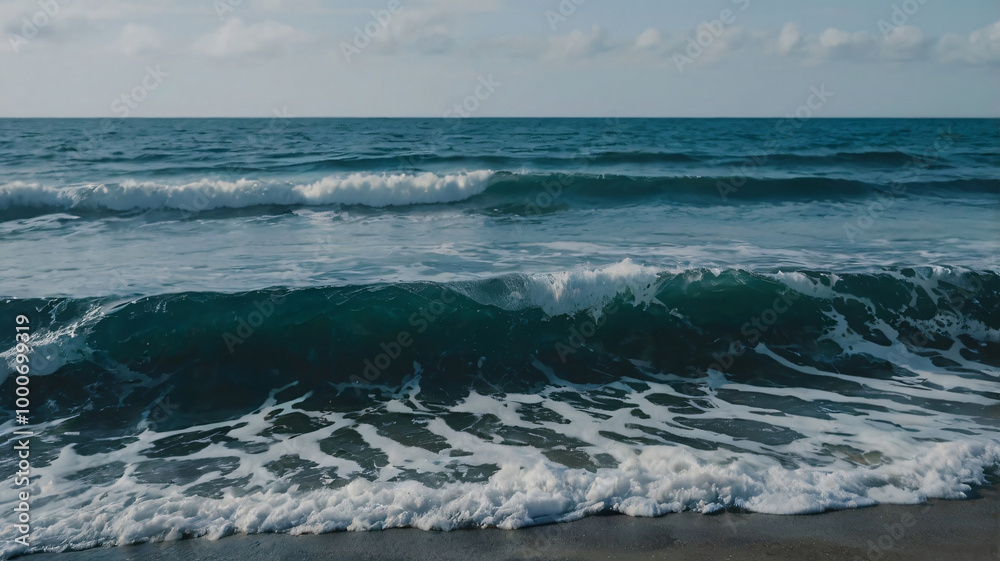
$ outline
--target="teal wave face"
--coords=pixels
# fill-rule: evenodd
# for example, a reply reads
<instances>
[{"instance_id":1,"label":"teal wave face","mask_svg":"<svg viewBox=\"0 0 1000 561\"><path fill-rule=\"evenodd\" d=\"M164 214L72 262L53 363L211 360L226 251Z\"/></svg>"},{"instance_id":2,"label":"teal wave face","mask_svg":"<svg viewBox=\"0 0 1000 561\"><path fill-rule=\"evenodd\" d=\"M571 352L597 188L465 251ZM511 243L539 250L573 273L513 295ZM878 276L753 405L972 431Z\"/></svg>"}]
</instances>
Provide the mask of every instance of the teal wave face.
<instances>
[{"instance_id":1,"label":"teal wave face","mask_svg":"<svg viewBox=\"0 0 1000 561\"><path fill-rule=\"evenodd\" d=\"M1000 366L1000 275L990 272L937 275L926 270L842 275L807 271L766 276L732 269L718 273L701 270L624 282L555 309L547 280L515 275L470 283L381 285L303 289L277 288L238 294L188 293L150 297L119 304L98 300L9 301L0 306L0 314L32 307L38 332L38 384L57 411L79 413L102 428L135 426L153 402L167 394L187 412L173 422L208 422L238 416L257 406L271 391L291 383L315 391L313 398L351 408L399 390L420 366L424 398L447 403L463 398L471 386L484 393L533 391L558 379L573 384L607 384L622 379L649 379L650 373L673 374L697 381L717 371L734 380L797 388L802 383L797 374L774 371L760 351L765 348L804 365L879 378L893 375L892 349L955 353L985 365ZM884 357L852 351L859 345L882 350Z\"/></svg>"},{"instance_id":2,"label":"teal wave face","mask_svg":"<svg viewBox=\"0 0 1000 561\"><path fill-rule=\"evenodd\" d=\"M22 313L31 317L32 469L40 470L32 545L50 549L232 532L370 530L404 525L430 529L495 526L511 528L608 512L648 517L687 509L708 513L727 508L781 514L969 496L974 486L996 481L1000 464L1000 283L997 270L998 120L808 120L789 134L776 129L781 120L569 119L164 120L0 120L0 323ZM16 355L12 329L0 329L0 357L8 374ZM17 457L0 456L0 469L15 472ZM7 375L0 390L12 396L17 381Z\"/></svg>"}]
</instances>

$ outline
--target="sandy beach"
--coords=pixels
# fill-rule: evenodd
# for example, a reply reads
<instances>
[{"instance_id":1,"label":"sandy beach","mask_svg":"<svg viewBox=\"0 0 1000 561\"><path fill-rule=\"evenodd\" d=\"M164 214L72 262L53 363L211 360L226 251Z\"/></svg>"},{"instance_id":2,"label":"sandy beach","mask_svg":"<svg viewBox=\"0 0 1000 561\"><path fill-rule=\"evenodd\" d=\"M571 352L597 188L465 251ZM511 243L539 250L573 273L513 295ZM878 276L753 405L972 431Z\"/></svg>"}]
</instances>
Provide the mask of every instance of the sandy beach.
<instances>
[{"instance_id":1,"label":"sandy beach","mask_svg":"<svg viewBox=\"0 0 1000 561\"><path fill-rule=\"evenodd\" d=\"M687 513L645 519L622 516L595 516L571 523L541 526L513 531L487 529L440 532L401 529L378 532L344 532L319 535L293 536L277 534L241 535L215 540L199 539L28 556L31 561L105 561L185 559L192 560L279 560L308 559L401 561L429 559L446 560L630 560L668 559L675 560L730 559L774 561L812 559L966 561L1000 559L1000 486L979 490L975 499L963 501L934 500L917 506L884 506L811 515L780 516L726 513L709 516Z\"/></svg>"}]
</instances>

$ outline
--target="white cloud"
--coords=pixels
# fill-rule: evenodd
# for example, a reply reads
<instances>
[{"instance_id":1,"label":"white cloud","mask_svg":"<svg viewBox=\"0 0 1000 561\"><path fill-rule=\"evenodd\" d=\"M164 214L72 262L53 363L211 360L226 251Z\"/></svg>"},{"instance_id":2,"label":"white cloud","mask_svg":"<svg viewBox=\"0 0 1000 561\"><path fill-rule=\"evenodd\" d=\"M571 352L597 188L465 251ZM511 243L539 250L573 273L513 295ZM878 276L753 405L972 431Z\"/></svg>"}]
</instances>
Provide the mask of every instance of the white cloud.
<instances>
[{"instance_id":1,"label":"white cloud","mask_svg":"<svg viewBox=\"0 0 1000 561\"><path fill-rule=\"evenodd\" d=\"M725 29L706 50L704 60L714 60L731 53L760 52L766 50L768 44L772 39L772 35L766 31L733 26Z\"/></svg>"},{"instance_id":2,"label":"white cloud","mask_svg":"<svg viewBox=\"0 0 1000 561\"><path fill-rule=\"evenodd\" d=\"M119 45L122 51L126 56L133 57L137 57L154 52L162 48L163 42L160 36L156 30L149 26L129 23L124 26L119 38Z\"/></svg>"},{"instance_id":3,"label":"white cloud","mask_svg":"<svg viewBox=\"0 0 1000 561\"><path fill-rule=\"evenodd\" d=\"M555 62L587 62L599 60L613 64L673 66L672 56L691 56L689 50L700 29L684 34L669 35L651 27L632 37L616 37L595 24L589 32L574 30L564 34L550 36L544 39L528 36L495 38L482 43L475 53L547 60ZM732 53L763 48L769 39L768 32L732 26L723 29L706 45L698 45L698 53L694 56L700 63L709 63Z\"/></svg>"},{"instance_id":4,"label":"white cloud","mask_svg":"<svg viewBox=\"0 0 1000 561\"><path fill-rule=\"evenodd\" d=\"M707 65L725 58L748 53L793 58L811 65L833 60L850 60L858 63L899 62L929 59L945 63L957 61L972 64L1000 63L1000 21L966 35L946 35L940 38L931 37L919 28L911 26L896 27L884 36L862 31L853 32L831 27L817 33L805 33L799 24L789 21L778 31L729 26L707 41L695 41L696 37L709 37L701 28L677 34L668 34L654 28L648 28L633 37L613 36L606 30L594 25L589 32L578 30L545 38L527 36L494 38L481 43L474 53L558 61L583 61L600 59L617 64L647 65L652 64L673 66L672 56L689 57L692 64Z\"/></svg>"},{"instance_id":5,"label":"white cloud","mask_svg":"<svg viewBox=\"0 0 1000 561\"><path fill-rule=\"evenodd\" d=\"M946 34L938 44L938 50L942 58L947 61L959 61L974 65L1000 63L1000 20L988 26L975 31L968 35Z\"/></svg>"},{"instance_id":6,"label":"white cloud","mask_svg":"<svg viewBox=\"0 0 1000 561\"><path fill-rule=\"evenodd\" d=\"M634 49L639 50L648 50L657 48L662 44L663 40L659 31L653 28L648 28L635 38Z\"/></svg>"},{"instance_id":7,"label":"white cloud","mask_svg":"<svg viewBox=\"0 0 1000 561\"><path fill-rule=\"evenodd\" d=\"M861 62L898 61L910 61L925 58L936 52L938 62L950 62L959 61L974 64L1000 63L1000 22L966 35L949 34L937 39L929 36L921 29L911 26L900 26L893 29L884 36L876 36L864 31L850 32L835 28L829 28L817 34L803 34L799 24L790 22L786 24L778 35L772 41L771 51L783 56L802 57L807 63L815 64L828 60L853 60Z\"/></svg>"},{"instance_id":8,"label":"white cloud","mask_svg":"<svg viewBox=\"0 0 1000 561\"><path fill-rule=\"evenodd\" d=\"M894 29L884 41L882 52L886 57L891 59L910 60L924 56L933 44L933 40L926 35L921 29L910 26L902 26Z\"/></svg>"},{"instance_id":9,"label":"white cloud","mask_svg":"<svg viewBox=\"0 0 1000 561\"><path fill-rule=\"evenodd\" d=\"M573 30L569 34L550 37L547 55L551 58L560 59L587 58L607 53L616 48L610 41L607 31L594 24L589 34L578 30Z\"/></svg>"},{"instance_id":10,"label":"white cloud","mask_svg":"<svg viewBox=\"0 0 1000 561\"><path fill-rule=\"evenodd\" d=\"M259 56L268 56L280 54L287 51L296 44L310 40L310 36L286 24L273 21L266 21L247 25L238 16L227 20L216 30L196 40L193 47L196 52L214 57Z\"/></svg>"},{"instance_id":11,"label":"white cloud","mask_svg":"<svg viewBox=\"0 0 1000 561\"><path fill-rule=\"evenodd\" d=\"M743 28L738 26L727 27L718 35L697 47L692 44L699 30L694 29L684 33L668 35L652 27L631 38L615 38L603 33L584 34L579 31L550 41L578 57L613 56L610 60L627 64L669 63L672 56L692 57L692 64L707 65L728 57L748 53L768 54L796 59L810 65L836 60L848 60L860 63L899 62L927 59L942 63L959 62L976 65L1000 63L1000 21L966 35L951 34L938 38L930 36L920 28L900 25L883 36L863 31L853 32L832 27L816 33L805 33L799 24L789 21L779 31ZM698 56L691 56L692 49Z\"/></svg>"},{"instance_id":12,"label":"white cloud","mask_svg":"<svg viewBox=\"0 0 1000 561\"><path fill-rule=\"evenodd\" d=\"M800 25L790 22L785 24L780 33L778 39L778 53L786 55L792 52L801 45L802 39L802 31Z\"/></svg>"},{"instance_id":13,"label":"white cloud","mask_svg":"<svg viewBox=\"0 0 1000 561\"><path fill-rule=\"evenodd\" d=\"M402 11L392 15L386 26L379 26L374 34L369 34L371 38L371 52L385 55L401 53L412 54L442 54L454 52L460 47L469 48L468 44L462 45L461 36L456 32L464 27L463 18L470 15L492 13L503 10L503 4L498 0L466 0L462 2L451 0L415 0L402 2ZM379 13L384 12L384 7L373 10L367 10L363 12L369 22L376 21L371 15L372 11ZM358 35L356 30L355 35L349 38L339 38L349 43Z\"/></svg>"},{"instance_id":14,"label":"white cloud","mask_svg":"<svg viewBox=\"0 0 1000 561\"><path fill-rule=\"evenodd\" d=\"M834 28L828 28L818 35L812 43L811 53L821 58L832 58L836 59L843 58L849 59L870 57L873 53L872 49L876 46L876 41L871 34L865 31L860 31L852 33Z\"/></svg>"},{"instance_id":15,"label":"white cloud","mask_svg":"<svg viewBox=\"0 0 1000 561\"><path fill-rule=\"evenodd\" d=\"M404 10L393 17L384 28L380 26L372 38L373 51L385 54L399 52L429 54L441 54L452 50L456 45L456 39L451 31L454 25L449 15L427 10Z\"/></svg>"},{"instance_id":16,"label":"white cloud","mask_svg":"<svg viewBox=\"0 0 1000 561\"><path fill-rule=\"evenodd\" d=\"M139 2L132 0L105 0L98 3L61 0L62 10L75 17L93 20L112 20L146 18L156 18L168 15L175 15L198 16L202 15L197 4L186 3L168 0L146 0Z\"/></svg>"}]
</instances>

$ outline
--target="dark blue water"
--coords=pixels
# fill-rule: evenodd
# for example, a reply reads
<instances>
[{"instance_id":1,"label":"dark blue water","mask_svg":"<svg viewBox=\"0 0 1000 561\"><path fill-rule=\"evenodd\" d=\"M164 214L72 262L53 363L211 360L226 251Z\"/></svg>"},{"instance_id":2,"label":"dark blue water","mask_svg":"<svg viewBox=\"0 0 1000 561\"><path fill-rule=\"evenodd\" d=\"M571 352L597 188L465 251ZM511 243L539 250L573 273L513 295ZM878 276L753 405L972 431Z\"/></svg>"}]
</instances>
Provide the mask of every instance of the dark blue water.
<instances>
[{"instance_id":1,"label":"dark blue water","mask_svg":"<svg viewBox=\"0 0 1000 561\"><path fill-rule=\"evenodd\" d=\"M847 270L924 265L987 267L997 252L998 125L996 120L819 120L784 122L779 120L511 119L487 120L274 120L0 120L0 226L5 256L35 273L4 278L0 293L13 296L144 294L183 290L246 290L281 284L311 285L428 280L449 281L508 273L553 272L583 264L608 265L628 257L657 268L744 267L769 270L824 267Z\"/></svg>"},{"instance_id":2,"label":"dark blue water","mask_svg":"<svg viewBox=\"0 0 1000 561\"><path fill-rule=\"evenodd\" d=\"M437 529L484 526L515 527L611 511L647 517L683 510L789 513L964 496L996 475L1000 463L1000 120L359 119L165 120L0 120L0 322L2 360L15 365L13 317L25 313L32 321L32 424L44 445L33 458L37 546L88 546L234 532L368 530L402 526ZM14 377L6 377L0 392L14 396ZM24 549L8 540L7 555Z\"/></svg>"}]
</instances>

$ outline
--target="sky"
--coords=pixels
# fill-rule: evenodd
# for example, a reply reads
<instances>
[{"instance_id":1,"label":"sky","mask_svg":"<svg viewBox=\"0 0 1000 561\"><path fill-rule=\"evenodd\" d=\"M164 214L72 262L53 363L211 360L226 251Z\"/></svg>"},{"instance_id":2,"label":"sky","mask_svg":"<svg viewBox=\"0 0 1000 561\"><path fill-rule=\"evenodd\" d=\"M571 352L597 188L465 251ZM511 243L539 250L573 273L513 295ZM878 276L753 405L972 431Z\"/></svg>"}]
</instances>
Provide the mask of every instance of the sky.
<instances>
[{"instance_id":1,"label":"sky","mask_svg":"<svg viewBox=\"0 0 1000 561\"><path fill-rule=\"evenodd\" d=\"M0 117L446 117L563 116L672 117L778 117L807 112L815 117L1000 117L1000 0L435 0L0 0Z\"/></svg>"}]
</instances>

